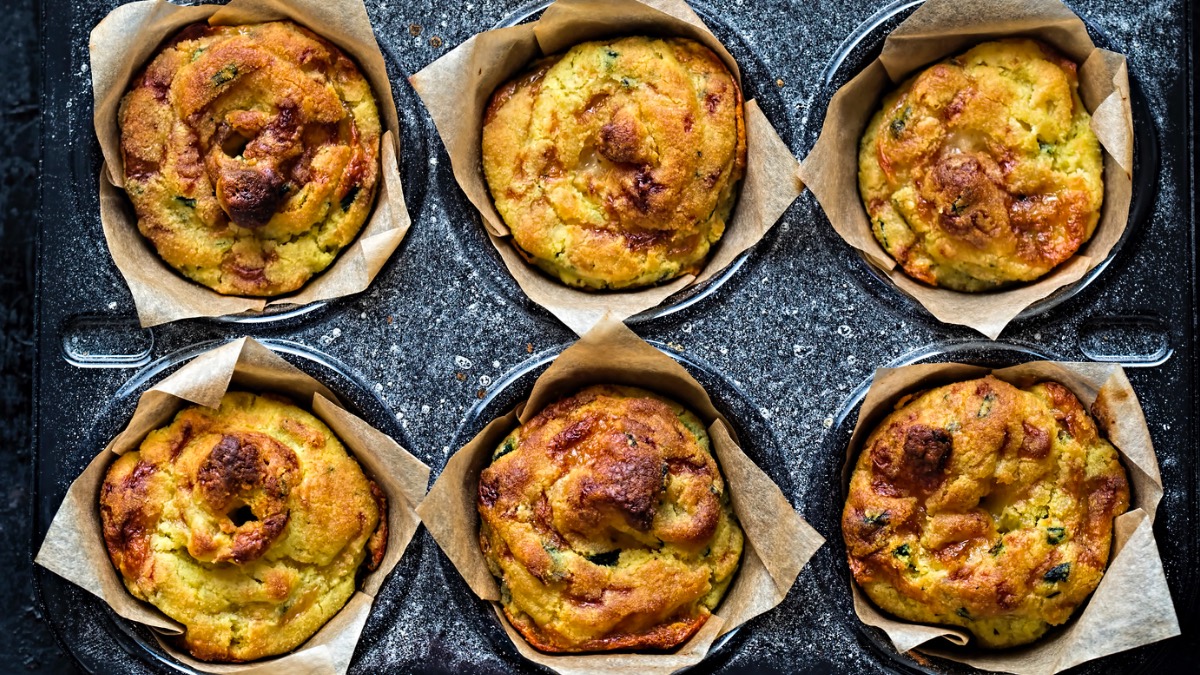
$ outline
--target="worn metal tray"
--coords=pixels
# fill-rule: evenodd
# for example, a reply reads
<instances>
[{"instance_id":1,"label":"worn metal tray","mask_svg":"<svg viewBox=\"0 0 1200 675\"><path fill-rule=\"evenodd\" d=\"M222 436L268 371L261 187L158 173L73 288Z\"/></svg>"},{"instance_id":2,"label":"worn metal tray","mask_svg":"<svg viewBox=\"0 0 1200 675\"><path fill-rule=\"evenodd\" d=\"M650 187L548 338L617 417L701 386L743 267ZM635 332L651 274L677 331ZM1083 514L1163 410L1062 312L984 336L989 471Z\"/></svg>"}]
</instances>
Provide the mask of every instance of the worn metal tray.
<instances>
[{"instance_id":1,"label":"worn metal tray","mask_svg":"<svg viewBox=\"0 0 1200 675\"><path fill-rule=\"evenodd\" d=\"M1083 665L1077 672L1192 672L1188 643L1200 616L1198 600L1196 433L1196 231L1193 165L1193 11L1187 1L1072 0L1099 44L1127 54L1134 79L1139 166L1130 236L1094 278L1015 322L995 344L966 330L939 324L882 282L833 232L811 194L803 194L764 241L711 283L631 321L633 328L695 373L738 427L749 451L827 540L781 606L744 626L695 669L702 672L965 672L961 665L898 656L877 631L862 626L852 614L838 520L841 505L840 468L858 404L875 367L948 359L1002 365L1040 357L1123 362L1146 410L1166 489L1155 529L1185 636ZM70 483L105 442L126 423L140 393L201 350L241 335L254 335L333 388L355 410L438 470L462 442L527 394L537 374L574 336L521 294L483 234L481 222L452 179L446 153L406 78L479 30L526 20L545 4L503 0L367 0L367 7L388 63L403 127L402 176L414 224L406 240L368 291L354 297L252 319L193 320L142 331L137 325L130 295L106 251L98 216L99 149L92 130L87 48L89 30L117 3L112 0L42 0L44 116L38 280L37 436L33 550L37 548ZM887 30L912 11L917 2L745 0L692 3L742 65L746 85L798 158L813 145L831 91L875 55ZM423 529L380 593L352 666L352 672L505 672L534 670L509 645L484 604L475 599ZM45 614L63 645L87 671L144 673L184 671L160 652L147 632L119 618L88 593L39 568L36 577Z\"/></svg>"}]
</instances>

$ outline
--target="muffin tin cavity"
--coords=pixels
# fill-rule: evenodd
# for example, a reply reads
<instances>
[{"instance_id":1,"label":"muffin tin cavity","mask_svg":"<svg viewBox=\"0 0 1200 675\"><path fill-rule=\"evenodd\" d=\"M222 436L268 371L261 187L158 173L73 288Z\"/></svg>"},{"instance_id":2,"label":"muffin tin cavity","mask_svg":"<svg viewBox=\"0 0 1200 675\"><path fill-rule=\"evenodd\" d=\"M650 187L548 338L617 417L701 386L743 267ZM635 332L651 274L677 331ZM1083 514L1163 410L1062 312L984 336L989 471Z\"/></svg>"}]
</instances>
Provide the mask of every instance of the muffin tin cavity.
<instances>
[{"instance_id":1,"label":"muffin tin cavity","mask_svg":"<svg viewBox=\"0 0 1200 675\"><path fill-rule=\"evenodd\" d=\"M1133 190L1128 225L1120 238L1106 257L1077 281L1061 288L1022 311L1014 320L1018 322L1046 313L1081 293L1117 259L1128 241L1136 237L1141 225L1152 213L1158 185L1159 147L1152 115L1136 77L1130 73L1130 101L1133 112L1134 138ZM806 148L814 144L824 121L824 112L834 94L880 55L884 41L893 29L912 14L920 3L903 0L884 8L864 21L835 51L822 76L821 88L811 102L812 115L807 118L802 134ZM850 277L869 295L887 307L932 325L939 323L918 302L893 283L884 272L872 264L859 252L848 256L849 249L826 222L821 222L819 237L831 257L843 262ZM1087 23L1088 30L1097 47L1119 51L1113 40L1093 24ZM1086 242L1077 254L1086 255L1088 246Z\"/></svg>"},{"instance_id":2,"label":"muffin tin cavity","mask_svg":"<svg viewBox=\"0 0 1200 675\"><path fill-rule=\"evenodd\" d=\"M456 241L458 252L487 280L498 295L532 313L549 315L528 298L508 273L500 256L489 241L480 216L456 187L444 149L439 147L429 168L437 173L436 181L452 188L442 191L454 205L453 213L471 213L470 219L452 220L448 225ZM690 6L733 56L741 71L743 93L745 101L756 100L782 139L795 151L795 133L788 117L786 104L770 67L763 61L750 41L722 16L719 7L691 1ZM779 229L775 227L754 247L735 258L731 264L704 282L688 287L669 297L660 305L629 318L626 323L636 325L673 314L696 304L711 296L749 263L753 268L761 258L762 253L774 248ZM490 28L503 28L536 21L550 2L539 0L520 5ZM709 254L710 261L720 246L719 242ZM404 174L405 185L409 185L409 176ZM410 211L416 212L410 202Z\"/></svg>"},{"instance_id":3,"label":"muffin tin cavity","mask_svg":"<svg viewBox=\"0 0 1200 675\"><path fill-rule=\"evenodd\" d=\"M793 488L781 450L768 422L737 384L699 360L677 352L662 343L649 341L652 345L678 362L705 388L716 408L732 423L743 451L778 484L785 495L793 494ZM486 397L468 411L449 446L451 454L467 443L491 421L504 415L528 397L536 381L567 344L535 355L494 382ZM476 597L446 556L439 551L437 555L456 616L466 622L513 668L524 661L511 645L489 603ZM715 643L703 663L703 668L715 667L731 656L734 644L744 627L726 634ZM653 382L639 384L653 391Z\"/></svg>"},{"instance_id":4,"label":"muffin tin cavity","mask_svg":"<svg viewBox=\"0 0 1200 675\"><path fill-rule=\"evenodd\" d=\"M837 592L831 593L828 602L837 602L837 609L855 629L859 644L871 652L882 662L903 673L942 673L947 666L954 672L964 669L963 664L953 664L923 656L919 662L907 654L898 654L882 631L858 621L851 602L849 590L853 580L847 562L840 521L842 506L846 502L848 473L842 474L846 461L846 450L858 418L859 412L872 378L868 377L855 388L832 419L832 425L823 442L822 465L813 467L814 476L809 488L810 502L822 504L822 508L805 510L804 516L820 531L829 534L826 547L810 564L819 578L833 580ZM997 368L1038 360L1062 360L1055 355L1012 344L972 341L928 345L904 355L883 367L893 368L922 363L955 362Z\"/></svg>"},{"instance_id":5,"label":"muffin tin cavity","mask_svg":"<svg viewBox=\"0 0 1200 675\"><path fill-rule=\"evenodd\" d=\"M190 673L196 672L171 658L160 647L149 629L118 616L98 598L38 566L35 576L45 602L51 606L76 608L56 615L63 633L72 636L93 636L106 635L134 659L130 672L143 672L148 665L155 671ZM334 392L346 409L406 447L413 446L385 404L349 367L326 354L295 342L265 339L260 342L292 364L312 376ZM92 426L79 443L78 456L91 458L126 426L142 394L193 358L220 345L223 341L211 341L193 345L162 357L140 370L121 386L96 416ZM421 558L421 537L416 537L409 545L403 558L379 593L378 600L389 603L407 594L413 576L411 572ZM90 672L106 672L105 657L85 650L77 653L81 665ZM303 408L308 408L308 402L295 401ZM370 634L364 633L362 642L367 643Z\"/></svg>"}]
</instances>

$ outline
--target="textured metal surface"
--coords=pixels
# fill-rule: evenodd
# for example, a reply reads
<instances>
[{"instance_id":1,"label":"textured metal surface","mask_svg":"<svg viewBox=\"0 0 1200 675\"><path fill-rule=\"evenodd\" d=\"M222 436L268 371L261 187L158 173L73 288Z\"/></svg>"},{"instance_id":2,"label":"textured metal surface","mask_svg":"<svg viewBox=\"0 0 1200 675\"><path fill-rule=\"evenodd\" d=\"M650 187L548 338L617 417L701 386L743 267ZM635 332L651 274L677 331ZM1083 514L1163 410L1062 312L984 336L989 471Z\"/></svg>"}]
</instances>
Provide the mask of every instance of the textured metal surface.
<instances>
[{"instance_id":1,"label":"textured metal surface","mask_svg":"<svg viewBox=\"0 0 1200 675\"><path fill-rule=\"evenodd\" d=\"M1129 371L1150 421L1167 488L1156 530L1167 561L1167 575L1187 633L1194 635L1196 618L1195 451L1194 226L1190 170L1189 5L1183 0L1138 3L1094 0L1070 3L1114 48L1129 55L1163 148L1150 214L1097 281L1053 309L1008 328L1004 346L980 344L968 330L939 325L864 274L863 264L833 233L811 194L803 195L738 270L713 292L670 315L634 323L638 333L665 346L712 384L723 406L765 449L757 457L806 517L829 540L780 607L750 623L699 671L864 672L918 667L894 654L852 616L837 522L842 435L864 384L876 366L950 358L1009 363L1030 351L1064 359L1084 359L1083 344L1123 361L1149 344L1166 344L1158 366ZM445 151L405 78L481 29L511 21L536 7L509 1L367 1L367 6L390 67L403 129L402 175L415 226L369 291L290 318L268 322L190 321L156 328L141 379L137 367L82 367L67 360L72 332L86 314L89 340L127 353L148 343L125 344L133 314L131 299L105 248L97 214L98 148L92 132L86 44L88 31L115 3L86 0L45 0L43 25L56 36L43 48L45 133L40 258L35 545L69 484L109 436L124 425L138 393L164 372L145 371L172 362L196 344L247 335L305 345L343 365L349 376L332 383L435 469L496 410L527 393L533 370L571 341L571 333L523 296L484 237L478 218L454 183ZM867 0L835 0L815 6L778 0L693 3L741 64L747 87L799 158L810 148L824 111L824 76L852 34L881 11ZM355 660L355 672L502 672L526 668L423 530L380 594ZM95 672L154 672L164 667L143 645L146 639L80 589L38 571L46 615L78 661ZM1147 672L1184 663L1185 640L1175 639L1085 666L1079 672ZM291 356L320 378L340 378L325 365ZM1137 335L1111 327L1130 317L1141 318Z\"/></svg>"},{"instance_id":2,"label":"textured metal surface","mask_svg":"<svg viewBox=\"0 0 1200 675\"><path fill-rule=\"evenodd\" d=\"M0 653L5 669L14 672L57 672L69 670L71 661L52 637L35 596L29 543L31 526L32 420L32 365L34 354L34 243L37 206L36 176L39 151L37 14L31 1L5 5L6 20L0 27L0 141L0 369L0 568L6 571L0 578Z\"/></svg>"}]
</instances>

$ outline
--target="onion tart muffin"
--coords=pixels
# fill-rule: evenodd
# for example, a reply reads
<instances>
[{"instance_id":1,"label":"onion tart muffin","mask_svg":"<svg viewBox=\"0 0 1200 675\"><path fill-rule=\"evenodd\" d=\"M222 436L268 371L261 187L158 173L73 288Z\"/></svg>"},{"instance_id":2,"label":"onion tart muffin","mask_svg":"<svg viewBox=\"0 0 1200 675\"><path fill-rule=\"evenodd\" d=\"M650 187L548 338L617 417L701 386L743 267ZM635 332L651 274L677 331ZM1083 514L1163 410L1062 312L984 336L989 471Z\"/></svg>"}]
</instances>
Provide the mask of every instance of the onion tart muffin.
<instances>
[{"instance_id":1,"label":"onion tart muffin","mask_svg":"<svg viewBox=\"0 0 1200 675\"><path fill-rule=\"evenodd\" d=\"M536 63L532 69L504 85L493 94L485 114L482 138L483 169L495 204L523 257L568 285L589 289L625 289L652 285L700 270L711 247L721 238L736 198L736 188L744 173L746 146L742 96L738 83L716 54L692 40L631 37L609 41L584 43Z\"/></svg>"},{"instance_id":2,"label":"onion tart muffin","mask_svg":"<svg viewBox=\"0 0 1200 675\"><path fill-rule=\"evenodd\" d=\"M646 648L667 649L680 645L700 629L723 597L739 564L743 541L703 423L680 405L638 388L594 385L548 407L512 433L501 444L479 480L478 508L481 518L480 542L491 572L500 580L501 604L510 622L535 648L548 652L572 652Z\"/></svg>"},{"instance_id":3,"label":"onion tart muffin","mask_svg":"<svg viewBox=\"0 0 1200 675\"><path fill-rule=\"evenodd\" d=\"M1128 509L1130 488L1114 447L1100 436L1095 423L1069 389L1049 380L1023 390L990 376L906 396L867 438L852 477L841 524L854 579L877 606L901 619L966 628L983 646L997 648L1027 644L1068 619L1098 585L1108 563L1114 518Z\"/></svg>"},{"instance_id":4,"label":"onion tart muffin","mask_svg":"<svg viewBox=\"0 0 1200 675\"><path fill-rule=\"evenodd\" d=\"M170 425L150 433L137 451L124 454L110 468L101 489L100 508L107 551L130 592L184 625L183 646L197 658L212 661L246 661L288 652L303 643L342 608L355 591L359 568L374 569L382 559L387 541L385 497L323 422L282 398L232 392L225 395L218 410L195 406L181 410Z\"/></svg>"},{"instance_id":5,"label":"onion tart muffin","mask_svg":"<svg viewBox=\"0 0 1200 675\"><path fill-rule=\"evenodd\" d=\"M135 207L139 229L166 262L191 279L222 294L272 296L293 292L332 263L339 251L353 241L371 211L378 181L381 125L371 88L355 64L335 46L292 22L232 26L191 25L171 39L135 80L122 102L119 115L126 190Z\"/></svg>"},{"instance_id":6,"label":"onion tart muffin","mask_svg":"<svg viewBox=\"0 0 1200 675\"><path fill-rule=\"evenodd\" d=\"M1022 39L986 43L923 71L886 97L862 138L859 159L859 187L877 241L910 277L932 285L965 292L984 291L1038 279L1072 256L1091 237L1098 221L1103 198L1102 157L1098 140L1090 128L1090 117L1079 97L1076 65L1044 43Z\"/></svg>"}]
</instances>

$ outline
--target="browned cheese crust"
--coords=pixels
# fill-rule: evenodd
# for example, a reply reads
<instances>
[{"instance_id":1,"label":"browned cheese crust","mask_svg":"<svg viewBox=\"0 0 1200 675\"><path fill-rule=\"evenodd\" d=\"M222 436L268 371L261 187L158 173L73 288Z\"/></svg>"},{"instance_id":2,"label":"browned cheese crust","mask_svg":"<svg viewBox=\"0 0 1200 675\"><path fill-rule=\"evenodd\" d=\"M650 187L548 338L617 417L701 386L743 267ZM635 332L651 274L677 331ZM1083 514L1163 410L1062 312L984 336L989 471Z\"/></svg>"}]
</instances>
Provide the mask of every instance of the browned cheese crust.
<instances>
[{"instance_id":1,"label":"browned cheese crust","mask_svg":"<svg viewBox=\"0 0 1200 675\"><path fill-rule=\"evenodd\" d=\"M233 392L225 395L218 410L194 406L181 410L170 425L151 432L138 450L121 455L109 469L100 494L100 511L107 551L130 592L186 626L181 645L199 659L214 661L246 661L288 652L303 643L339 610L355 591L356 574L362 566L371 571L380 564L387 545L386 500L381 490L370 480L322 421L279 397Z\"/></svg>"},{"instance_id":2,"label":"browned cheese crust","mask_svg":"<svg viewBox=\"0 0 1200 675\"><path fill-rule=\"evenodd\" d=\"M1039 278L1074 255L1081 245L1090 239L1097 224L1104 195L1102 153L1079 94L1076 65L1049 46L1031 39L987 42L921 72L884 98L882 108L869 123L859 149L859 186L876 240L910 277L929 284L967 292L986 291Z\"/></svg>"},{"instance_id":3,"label":"browned cheese crust","mask_svg":"<svg viewBox=\"0 0 1200 675\"><path fill-rule=\"evenodd\" d=\"M355 238L370 213L378 183L381 127L372 91L356 65L334 45L290 21L236 26L192 25L175 35L134 79L118 113L126 189L137 214L139 229L166 262L189 278L225 295L272 296L293 292L332 263L338 252Z\"/></svg>"},{"instance_id":4,"label":"browned cheese crust","mask_svg":"<svg viewBox=\"0 0 1200 675\"><path fill-rule=\"evenodd\" d=\"M668 649L683 643L704 624L725 593L739 562L743 540L705 430L698 418L677 404L637 388L593 385L548 407L509 435L494 454L493 463L482 472L479 485L480 542L491 570L501 582L501 603L511 624L536 648L549 653L651 648Z\"/></svg>"},{"instance_id":5,"label":"browned cheese crust","mask_svg":"<svg viewBox=\"0 0 1200 675\"><path fill-rule=\"evenodd\" d=\"M1129 486L1116 449L1100 435L1096 425L1072 392L1057 382L1046 381L1023 390L990 376L906 396L867 438L853 473L841 524L854 579L878 607L904 620L966 628L985 647L1007 647L1033 642L1052 627L1064 623L1097 586L1108 564L1114 519L1129 507Z\"/></svg>"},{"instance_id":6,"label":"browned cheese crust","mask_svg":"<svg viewBox=\"0 0 1200 675\"><path fill-rule=\"evenodd\" d=\"M495 91L485 114L482 142L483 169L494 201L520 252L531 262L568 285L594 290L645 287L700 270L712 246L721 238L736 199L736 188L744 172L746 148L742 95L736 80L717 56L694 40L631 37L577 45L565 53L548 58Z\"/></svg>"}]
</instances>

